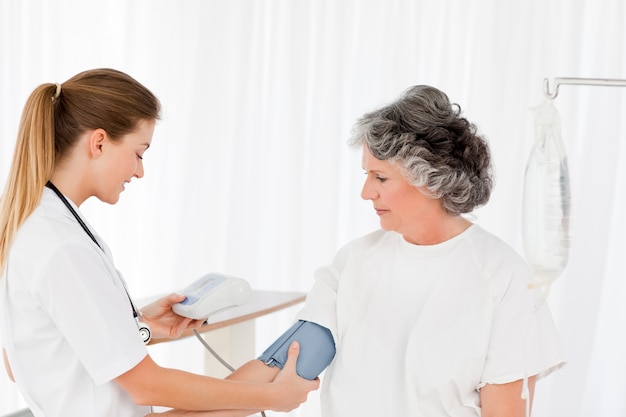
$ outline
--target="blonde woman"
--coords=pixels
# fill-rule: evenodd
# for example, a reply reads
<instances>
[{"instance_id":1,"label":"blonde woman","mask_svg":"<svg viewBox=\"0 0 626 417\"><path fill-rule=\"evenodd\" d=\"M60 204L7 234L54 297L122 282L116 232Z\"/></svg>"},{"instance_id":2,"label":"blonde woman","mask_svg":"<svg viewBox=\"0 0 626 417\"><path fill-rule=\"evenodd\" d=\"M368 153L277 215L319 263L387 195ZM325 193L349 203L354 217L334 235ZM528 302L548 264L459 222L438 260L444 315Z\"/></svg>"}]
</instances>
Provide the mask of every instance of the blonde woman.
<instances>
[{"instance_id":1,"label":"blonde woman","mask_svg":"<svg viewBox=\"0 0 626 417\"><path fill-rule=\"evenodd\" d=\"M155 122L159 118L160 102L148 89L126 74L112 69L97 69L80 73L62 84L42 84L33 91L24 108L11 169L1 203L0 222L0 254L3 357L8 374L18 385L32 412L38 417L137 417L149 414L153 405L192 410L261 409L288 411L305 401L308 392L318 388L319 380L304 380L295 373L295 361L299 352L297 343L291 346L288 366L273 383L247 383L222 380L161 367L152 360L145 345L150 338L177 337L187 328L197 328L201 323L175 315L170 306L185 298L172 294L138 311L127 291L123 280L113 264L110 250L79 211L81 204L91 196L112 205L117 202L125 184L144 175L142 160L151 143Z\"/></svg>"}]
</instances>

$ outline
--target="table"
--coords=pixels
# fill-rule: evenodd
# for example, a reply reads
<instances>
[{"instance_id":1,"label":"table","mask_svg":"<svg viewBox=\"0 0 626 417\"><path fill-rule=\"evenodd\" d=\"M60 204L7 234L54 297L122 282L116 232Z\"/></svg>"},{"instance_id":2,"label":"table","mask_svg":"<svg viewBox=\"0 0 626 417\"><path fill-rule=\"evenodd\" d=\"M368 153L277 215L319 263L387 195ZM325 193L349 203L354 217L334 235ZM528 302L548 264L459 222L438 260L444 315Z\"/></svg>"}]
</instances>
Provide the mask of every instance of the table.
<instances>
[{"instance_id":1,"label":"table","mask_svg":"<svg viewBox=\"0 0 626 417\"><path fill-rule=\"evenodd\" d=\"M287 308L304 302L306 294L299 292L252 290L250 298L246 304L215 313L208 320L198 331L209 345L220 354L225 361L236 367L255 357L255 319ZM205 374L220 377L226 376L229 372L224 366L207 351L205 355ZM180 339L161 339L152 341L151 345L162 343L169 343ZM186 331L180 338L187 338L194 335L192 331Z\"/></svg>"}]
</instances>

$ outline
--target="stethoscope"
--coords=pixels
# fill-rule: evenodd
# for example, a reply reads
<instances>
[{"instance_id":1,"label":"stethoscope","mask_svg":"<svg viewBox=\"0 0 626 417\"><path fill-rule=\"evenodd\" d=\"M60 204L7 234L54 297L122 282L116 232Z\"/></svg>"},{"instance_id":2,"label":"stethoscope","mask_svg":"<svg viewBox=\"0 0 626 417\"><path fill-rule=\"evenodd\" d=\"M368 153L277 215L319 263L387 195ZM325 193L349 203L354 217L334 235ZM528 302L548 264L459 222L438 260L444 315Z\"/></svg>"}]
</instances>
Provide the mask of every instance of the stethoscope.
<instances>
[{"instance_id":1,"label":"stethoscope","mask_svg":"<svg viewBox=\"0 0 626 417\"><path fill-rule=\"evenodd\" d=\"M132 309L134 318L138 326L140 337L144 344L148 344L151 339L151 330L148 324L141 321L139 312L131 298L123 278L119 277ZM53 183L48 181L45 186L49 188L55 193L68 209L82 228L96 245L104 252L104 250L87 226L69 202Z\"/></svg>"}]
</instances>

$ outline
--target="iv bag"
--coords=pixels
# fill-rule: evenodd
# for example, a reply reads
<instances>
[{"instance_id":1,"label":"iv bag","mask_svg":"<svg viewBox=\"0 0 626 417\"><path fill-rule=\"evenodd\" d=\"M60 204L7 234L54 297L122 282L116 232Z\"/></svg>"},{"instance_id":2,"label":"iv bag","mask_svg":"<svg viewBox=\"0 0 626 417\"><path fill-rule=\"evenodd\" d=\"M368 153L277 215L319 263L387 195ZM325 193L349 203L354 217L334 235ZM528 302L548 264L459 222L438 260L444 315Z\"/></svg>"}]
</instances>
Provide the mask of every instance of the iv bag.
<instances>
[{"instance_id":1,"label":"iv bag","mask_svg":"<svg viewBox=\"0 0 626 417\"><path fill-rule=\"evenodd\" d=\"M551 101L547 101L542 105L531 109L535 119L535 141L525 171L522 218L523 224L523 242L526 258L533 270L537 282L535 286L542 287L546 297L551 283L562 273L568 261L570 245L570 225L571 207L570 180L566 154L561 135L559 114Z\"/></svg>"}]
</instances>

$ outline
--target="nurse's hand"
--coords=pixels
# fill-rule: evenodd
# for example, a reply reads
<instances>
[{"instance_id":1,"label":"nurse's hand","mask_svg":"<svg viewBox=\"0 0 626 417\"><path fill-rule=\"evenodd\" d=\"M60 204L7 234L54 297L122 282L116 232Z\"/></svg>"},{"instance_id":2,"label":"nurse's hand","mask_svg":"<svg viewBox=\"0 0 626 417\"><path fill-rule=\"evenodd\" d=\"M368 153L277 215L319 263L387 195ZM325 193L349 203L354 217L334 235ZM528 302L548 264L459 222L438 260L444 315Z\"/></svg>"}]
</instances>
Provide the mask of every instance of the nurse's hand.
<instances>
[{"instance_id":1,"label":"nurse's hand","mask_svg":"<svg viewBox=\"0 0 626 417\"><path fill-rule=\"evenodd\" d=\"M296 366L297 360L300 350L299 342L293 341L289 347L285 364L272 383L279 388L280 395L283 400L290 399L291 403L285 403L280 407L271 408L273 411L288 412L296 408L307 400L308 392L319 389L320 381L319 377L314 380L308 380L301 377L296 373Z\"/></svg>"},{"instance_id":2,"label":"nurse's hand","mask_svg":"<svg viewBox=\"0 0 626 417\"><path fill-rule=\"evenodd\" d=\"M257 360L253 361L261 364L263 368L256 367L248 368L246 372L239 373L236 380L242 382L251 382L256 384L260 387L271 387L265 398L274 397L270 402L276 404L269 409L274 411L287 412L296 408L306 401L309 392L318 389L320 385L320 379L308 380L297 375L296 370L297 357L300 351L299 342L293 342L289 347L287 360L282 370L276 375L274 371L268 375L262 368L277 369L268 367ZM239 410L235 409L227 410L199 411L189 411L178 409L173 409L165 412L149 414L145 417L157 417L163 415L170 417L242 417L260 413L262 411L253 409Z\"/></svg>"},{"instance_id":3,"label":"nurse's hand","mask_svg":"<svg viewBox=\"0 0 626 417\"><path fill-rule=\"evenodd\" d=\"M141 309L142 321L146 322L151 328L153 339L164 338L179 338L185 330L200 328L204 320L196 320L178 315L172 309L172 305L180 302L185 299L185 295L171 294L157 300Z\"/></svg>"}]
</instances>

